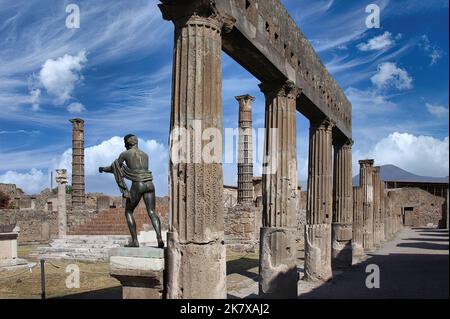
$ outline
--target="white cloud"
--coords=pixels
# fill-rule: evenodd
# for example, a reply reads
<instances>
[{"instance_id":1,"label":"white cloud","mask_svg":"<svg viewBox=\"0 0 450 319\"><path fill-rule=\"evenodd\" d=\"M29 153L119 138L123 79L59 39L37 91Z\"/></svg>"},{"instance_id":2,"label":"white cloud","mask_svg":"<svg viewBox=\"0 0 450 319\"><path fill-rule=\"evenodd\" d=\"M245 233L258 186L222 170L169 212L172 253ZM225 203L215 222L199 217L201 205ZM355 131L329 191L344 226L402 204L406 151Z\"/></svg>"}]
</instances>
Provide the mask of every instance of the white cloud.
<instances>
[{"instance_id":1,"label":"white cloud","mask_svg":"<svg viewBox=\"0 0 450 319\"><path fill-rule=\"evenodd\" d=\"M86 187L89 192L103 192L113 194L118 194L118 189L113 178L112 174L100 174L97 167L104 166L109 166L125 149L122 137L115 136L111 138L93 146L85 148L85 167ZM168 187L168 155L167 148L162 144L154 140L145 140L139 139L139 147L149 155L149 168L152 172L155 186L158 196L167 195ZM70 177L71 173L72 149L67 149L56 162L53 169L60 168L66 168Z\"/></svg>"},{"instance_id":2,"label":"white cloud","mask_svg":"<svg viewBox=\"0 0 450 319\"><path fill-rule=\"evenodd\" d=\"M364 158L374 158L377 165L393 164L412 173L424 176L443 177L449 175L449 138L448 136L441 140L430 136L417 136L407 133L394 132L376 143L372 149L366 153L355 151L353 158L354 160L354 169L358 167L357 160Z\"/></svg>"},{"instance_id":3,"label":"white cloud","mask_svg":"<svg viewBox=\"0 0 450 319\"><path fill-rule=\"evenodd\" d=\"M443 57L444 52L437 46L431 43L427 35L423 35L421 38L421 43L418 45L423 48L425 52L427 52L431 60L430 65L433 65L437 63L439 59Z\"/></svg>"},{"instance_id":4,"label":"white cloud","mask_svg":"<svg viewBox=\"0 0 450 319\"><path fill-rule=\"evenodd\" d=\"M377 73L371 77L371 82L379 88L388 87L394 87L400 90L408 89L412 88L412 82L413 80L406 70L397 67L396 63L389 62L385 62L378 65L378 69Z\"/></svg>"},{"instance_id":5,"label":"white cloud","mask_svg":"<svg viewBox=\"0 0 450 319\"><path fill-rule=\"evenodd\" d=\"M29 194L34 194L39 192L46 187L49 187L50 179L42 170L38 170L33 168L28 172L22 173L15 171L8 171L0 176L0 183L10 183L15 184L25 192Z\"/></svg>"},{"instance_id":6,"label":"white cloud","mask_svg":"<svg viewBox=\"0 0 450 319\"><path fill-rule=\"evenodd\" d=\"M81 51L75 56L65 54L65 55L54 60L50 59L46 60L41 69L39 75L39 81L47 91L49 95L54 96L56 104L61 104L70 99L76 84L83 79L81 72L87 62L86 51Z\"/></svg>"},{"instance_id":7,"label":"white cloud","mask_svg":"<svg viewBox=\"0 0 450 319\"><path fill-rule=\"evenodd\" d=\"M449 115L449 109L442 106L435 105L429 104L431 103L426 103L426 107L428 112L434 116L438 118L442 118L447 119Z\"/></svg>"},{"instance_id":8,"label":"white cloud","mask_svg":"<svg viewBox=\"0 0 450 319\"><path fill-rule=\"evenodd\" d=\"M357 45L357 48L362 51L382 50L383 49L387 48L393 45L395 41L393 40L392 35L390 32L386 31L385 33L379 36L377 36L371 39L366 43L361 43Z\"/></svg>"},{"instance_id":9,"label":"white cloud","mask_svg":"<svg viewBox=\"0 0 450 319\"><path fill-rule=\"evenodd\" d=\"M101 174L97 171L99 166L108 166L125 150L122 137L115 136L96 145L85 148L85 174L86 190L89 192L102 192L113 195L118 195L119 191L112 174ZM38 169L33 168L28 172L23 172L10 170L0 176L0 183L10 183L15 184L29 194L41 192L45 188L50 187L50 179L48 171L63 168L68 170L69 183L71 178L71 172L72 150L68 149L61 155L56 156L51 160L46 162L54 162L50 167ZM139 139L139 147L149 155L149 168L152 172L157 196L163 196L168 194L168 154L166 146L154 140L145 140Z\"/></svg>"},{"instance_id":10,"label":"white cloud","mask_svg":"<svg viewBox=\"0 0 450 319\"><path fill-rule=\"evenodd\" d=\"M41 93L41 90L39 89L32 89L30 92L31 97L30 98L30 102L32 106L32 110L34 111L38 111L40 109L39 106L39 101Z\"/></svg>"},{"instance_id":11,"label":"white cloud","mask_svg":"<svg viewBox=\"0 0 450 319\"><path fill-rule=\"evenodd\" d=\"M86 109L83 104L76 102L74 102L67 106L67 110L71 113L76 114L82 113L82 112L86 111Z\"/></svg>"},{"instance_id":12,"label":"white cloud","mask_svg":"<svg viewBox=\"0 0 450 319\"><path fill-rule=\"evenodd\" d=\"M375 113L385 112L393 109L396 105L392 102L389 101L387 97L381 94L375 90L361 90L351 87L347 88L344 93L352 104L353 114L360 116L366 116L371 115Z\"/></svg>"}]
</instances>

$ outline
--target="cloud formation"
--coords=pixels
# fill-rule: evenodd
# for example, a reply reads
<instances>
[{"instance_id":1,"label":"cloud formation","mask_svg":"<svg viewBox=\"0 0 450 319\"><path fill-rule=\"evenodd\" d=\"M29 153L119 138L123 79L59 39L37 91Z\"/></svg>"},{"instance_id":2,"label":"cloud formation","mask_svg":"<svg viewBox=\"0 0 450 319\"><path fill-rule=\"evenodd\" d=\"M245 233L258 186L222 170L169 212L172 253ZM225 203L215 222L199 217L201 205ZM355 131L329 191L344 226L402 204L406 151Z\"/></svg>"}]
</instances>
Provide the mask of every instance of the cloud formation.
<instances>
[{"instance_id":1,"label":"cloud formation","mask_svg":"<svg viewBox=\"0 0 450 319\"><path fill-rule=\"evenodd\" d=\"M86 52L83 50L74 56L66 54L63 56L56 59L48 59L43 65L39 74L39 81L46 90L49 95L55 98L55 103L59 105L71 99L71 96L76 84L83 79L81 72L87 62Z\"/></svg>"},{"instance_id":2,"label":"cloud formation","mask_svg":"<svg viewBox=\"0 0 450 319\"><path fill-rule=\"evenodd\" d=\"M79 114L85 111L86 111L86 109L84 105L78 102L76 102L69 104L67 107L67 109L70 113L75 114Z\"/></svg>"},{"instance_id":3,"label":"cloud formation","mask_svg":"<svg viewBox=\"0 0 450 319\"><path fill-rule=\"evenodd\" d=\"M393 164L412 173L423 176L444 177L449 175L449 138L448 136L441 140L431 136L415 135L407 133L393 132L375 144L373 148L366 153L355 151L353 158L354 162L353 167L357 172L358 167L357 160L365 158L374 158L377 165Z\"/></svg>"},{"instance_id":4,"label":"cloud formation","mask_svg":"<svg viewBox=\"0 0 450 319\"><path fill-rule=\"evenodd\" d=\"M371 39L366 43L361 43L357 45L357 48L361 51L367 51L380 50L385 49L392 46L395 42L390 32L386 31L384 34L375 37Z\"/></svg>"},{"instance_id":5,"label":"cloud formation","mask_svg":"<svg viewBox=\"0 0 450 319\"><path fill-rule=\"evenodd\" d=\"M411 89L413 80L406 70L401 68L397 67L396 63L390 62L384 62L380 64L379 63L377 73L371 77L371 82L379 88L394 87L400 90Z\"/></svg>"},{"instance_id":6,"label":"cloud formation","mask_svg":"<svg viewBox=\"0 0 450 319\"><path fill-rule=\"evenodd\" d=\"M433 105L429 103L426 103L426 107L428 112L432 115L440 119L447 119L449 115L449 109L442 106L437 105Z\"/></svg>"}]
</instances>

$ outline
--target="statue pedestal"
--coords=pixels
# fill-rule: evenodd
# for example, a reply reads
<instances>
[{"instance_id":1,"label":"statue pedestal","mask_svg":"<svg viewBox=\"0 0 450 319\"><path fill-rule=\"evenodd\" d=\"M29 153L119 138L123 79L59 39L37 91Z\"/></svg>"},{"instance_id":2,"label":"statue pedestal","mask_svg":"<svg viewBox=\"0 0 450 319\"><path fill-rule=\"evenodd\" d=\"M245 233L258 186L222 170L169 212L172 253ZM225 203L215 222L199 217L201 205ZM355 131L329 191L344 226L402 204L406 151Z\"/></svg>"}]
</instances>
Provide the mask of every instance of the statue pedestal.
<instances>
[{"instance_id":1,"label":"statue pedestal","mask_svg":"<svg viewBox=\"0 0 450 319\"><path fill-rule=\"evenodd\" d=\"M164 249L149 247L130 248L126 247L114 248L109 251L110 261L110 275L121 282L122 288L123 299L161 299L163 291L164 254Z\"/></svg>"}]
</instances>

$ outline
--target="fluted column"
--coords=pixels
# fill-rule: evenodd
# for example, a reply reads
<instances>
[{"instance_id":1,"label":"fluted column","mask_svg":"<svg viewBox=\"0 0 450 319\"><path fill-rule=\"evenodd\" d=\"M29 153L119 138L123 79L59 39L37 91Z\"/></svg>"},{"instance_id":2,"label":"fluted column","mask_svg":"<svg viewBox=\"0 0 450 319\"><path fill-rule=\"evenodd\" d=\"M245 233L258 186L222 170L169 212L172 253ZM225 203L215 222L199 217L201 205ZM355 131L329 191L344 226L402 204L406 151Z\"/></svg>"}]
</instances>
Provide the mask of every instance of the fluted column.
<instances>
[{"instance_id":1,"label":"fluted column","mask_svg":"<svg viewBox=\"0 0 450 319\"><path fill-rule=\"evenodd\" d=\"M367 160L359 160L360 168L360 187L362 188L363 208L363 220L364 224L363 245L364 250L371 250L374 248L373 225L373 219L374 215L373 206L373 180L372 176L374 160L371 159Z\"/></svg>"},{"instance_id":2,"label":"fluted column","mask_svg":"<svg viewBox=\"0 0 450 319\"><path fill-rule=\"evenodd\" d=\"M58 225L58 237L61 238L65 236L67 232L67 221L66 198L66 192L67 176L66 169L56 169L57 174L56 179L58 187L57 199Z\"/></svg>"},{"instance_id":3,"label":"fluted column","mask_svg":"<svg viewBox=\"0 0 450 319\"><path fill-rule=\"evenodd\" d=\"M221 65L222 31L226 23L232 22L219 15L213 1L162 1L160 7L164 19L173 21L175 28L172 91L169 178L170 210L167 255L166 263L167 271L167 298L226 298L226 266L224 239L223 204L222 141L222 84Z\"/></svg>"},{"instance_id":4,"label":"fluted column","mask_svg":"<svg viewBox=\"0 0 450 319\"><path fill-rule=\"evenodd\" d=\"M386 230L386 210L385 203L386 199L385 192L385 186L380 173L379 177L379 181L380 199L380 238L382 242L383 242L387 241Z\"/></svg>"},{"instance_id":5,"label":"fluted column","mask_svg":"<svg viewBox=\"0 0 450 319\"><path fill-rule=\"evenodd\" d=\"M237 199L238 203L253 203L253 151L252 138L253 140L252 131L252 102L254 101L254 97L247 95L236 96L236 99L239 103L239 138L238 161L238 197Z\"/></svg>"},{"instance_id":6,"label":"fluted column","mask_svg":"<svg viewBox=\"0 0 450 319\"><path fill-rule=\"evenodd\" d=\"M352 236L352 257L355 258L362 257L364 254L363 244L364 240L364 225L363 210L363 206L362 187L353 187L353 213Z\"/></svg>"},{"instance_id":7,"label":"fluted column","mask_svg":"<svg viewBox=\"0 0 450 319\"><path fill-rule=\"evenodd\" d=\"M379 176L380 170L380 166L375 166L377 167L373 167L372 173L373 189L373 232L374 246L379 247L381 243L381 236L380 227L381 223L380 216L381 218L380 211L380 180Z\"/></svg>"},{"instance_id":8,"label":"fluted column","mask_svg":"<svg viewBox=\"0 0 450 319\"><path fill-rule=\"evenodd\" d=\"M77 118L69 120L72 124L72 206L75 208L82 208L85 203L85 179L84 156L84 120Z\"/></svg>"},{"instance_id":9,"label":"fluted column","mask_svg":"<svg viewBox=\"0 0 450 319\"><path fill-rule=\"evenodd\" d=\"M296 265L295 233L297 229L296 223L297 201L297 184L296 123L296 101L299 91L291 81L284 83L264 83L260 85L266 99L266 112L265 125L266 129L265 146L265 162L263 168L262 182L263 192L263 225L260 236L260 272L259 295L265 298L296 298L298 277Z\"/></svg>"},{"instance_id":10,"label":"fluted column","mask_svg":"<svg viewBox=\"0 0 450 319\"><path fill-rule=\"evenodd\" d=\"M332 170L332 130L334 123L327 119L316 121L311 121L309 141L308 182L306 222L305 229L305 279L325 281L331 279L332 275L331 266L331 232L333 193L332 189L333 185Z\"/></svg>"},{"instance_id":11,"label":"fluted column","mask_svg":"<svg viewBox=\"0 0 450 319\"><path fill-rule=\"evenodd\" d=\"M333 267L347 267L352 265L352 247L351 243L352 239L353 204L352 199L352 148L353 140L347 140L343 142L336 142L334 150L334 165L333 194L334 198L333 203L332 241L332 263Z\"/></svg>"}]
</instances>

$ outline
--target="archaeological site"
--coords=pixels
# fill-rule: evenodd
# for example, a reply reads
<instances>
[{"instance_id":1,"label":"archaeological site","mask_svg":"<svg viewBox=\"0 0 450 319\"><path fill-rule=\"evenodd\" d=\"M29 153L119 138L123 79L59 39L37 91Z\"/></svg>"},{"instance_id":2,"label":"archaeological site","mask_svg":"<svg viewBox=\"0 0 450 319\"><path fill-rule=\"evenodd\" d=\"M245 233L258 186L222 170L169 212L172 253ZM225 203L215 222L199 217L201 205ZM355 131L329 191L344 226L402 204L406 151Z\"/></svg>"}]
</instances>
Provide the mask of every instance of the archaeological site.
<instances>
[{"instance_id":1,"label":"archaeological site","mask_svg":"<svg viewBox=\"0 0 450 319\"><path fill-rule=\"evenodd\" d=\"M409 34L386 23L387 32L369 25L377 22L377 10L362 2L263 0L142 0L112 5L116 19L94 32L95 11L104 6L85 1L73 1L75 7L61 6L60 32L56 23L41 26L48 33L67 32L67 39L51 47L55 53L39 61L28 81L33 107L28 127L19 123L28 115L11 113L11 122L0 120L0 226L0 299L162 299L242 299L246 301L282 299L448 299L449 180L448 165L448 87L446 100L427 100L425 112L434 120L428 127L426 115L408 114L404 122L389 122L401 106L402 91L426 85L393 61L405 54L396 51L385 57L392 46L400 46ZM448 29L446 39L414 38L423 58L436 52L430 65L448 63ZM358 12L360 35L344 40L351 32L348 12ZM0 66L0 103L4 102L2 89L15 83ZM374 4L387 19L395 4L382 4ZM63 51L66 42L79 43L77 51ZM0 16L9 16L13 11L0 2ZM367 88L366 94L357 85L365 75ZM7 27L0 27L0 34L10 38ZM447 55L447 62L436 55ZM318 20L324 15L334 18Z\"/></svg>"}]
</instances>

